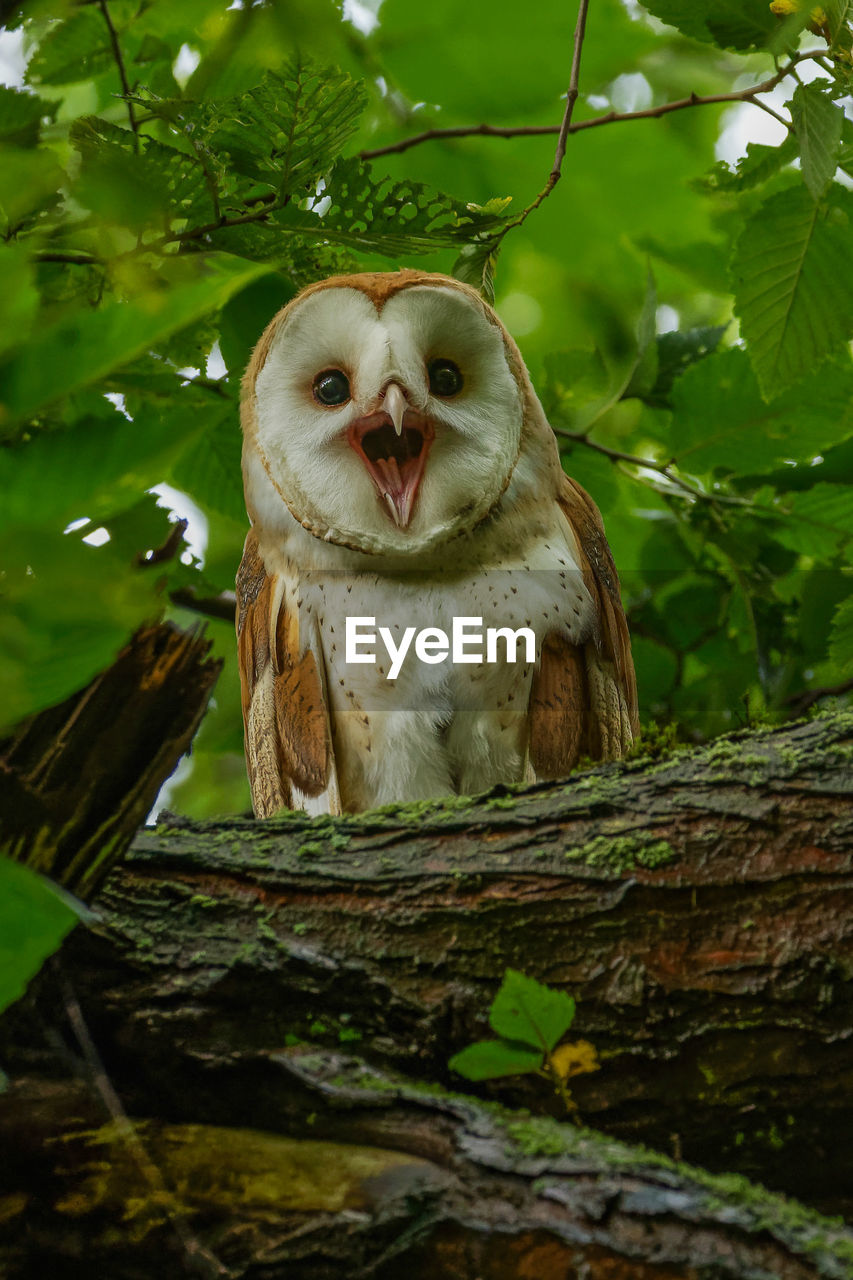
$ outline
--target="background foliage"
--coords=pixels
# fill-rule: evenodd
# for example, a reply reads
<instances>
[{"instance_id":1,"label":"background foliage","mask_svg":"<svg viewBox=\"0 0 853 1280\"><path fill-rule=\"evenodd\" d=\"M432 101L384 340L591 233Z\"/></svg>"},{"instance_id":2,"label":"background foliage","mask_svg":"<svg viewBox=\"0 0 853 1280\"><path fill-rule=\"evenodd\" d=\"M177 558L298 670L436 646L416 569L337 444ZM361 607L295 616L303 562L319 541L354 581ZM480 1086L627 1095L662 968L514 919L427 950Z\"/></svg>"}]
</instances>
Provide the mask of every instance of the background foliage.
<instances>
[{"instance_id":1,"label":"background foliage","mask_svg":"<svg viewBox=\"0 0 853 1280\"><path fill-rule=\"evenodd\" d=\"M835 0L818 14L763 0L591 0L579 94L560 185L519 225L552 165L554 136L440 138L378 156L365 155L437 126L558 126L568 79L574 16L557 0L520 8L504 0L385 0L377 12L314 0L279 0L227 8L223 0L34 0L8 18L6 47L24 42L25 82L0 89L0 440L0 566L5 607L0 622L0 718L6 726L74 692L106 665L140 622L169 612L187 626L199 616L173 603L231 589L246 529L239 464L238 385L253 344L272 315L301 285L339 270L421 264L480 283L519 340L560 441L566 467L600 503L620 573L635 646L643 719L675 720L685 738L705 738L756 714L783 715L810 702L816 689L848 689L853 675L853 470L853 231L850 0ZM198 815L248 809L232 626L208 622L227 667L170 807ZM779 74L769 105L776 138L751 142L731 164L715 160L715 145L735 109L742 129L767 124L766 111L725 101L584 128L594 117L653 109L691 95L738 95ZM165 482L189 496L207 523L206 543L164 559L171 519L150 489Z\"/></svg>"}]
</instances>

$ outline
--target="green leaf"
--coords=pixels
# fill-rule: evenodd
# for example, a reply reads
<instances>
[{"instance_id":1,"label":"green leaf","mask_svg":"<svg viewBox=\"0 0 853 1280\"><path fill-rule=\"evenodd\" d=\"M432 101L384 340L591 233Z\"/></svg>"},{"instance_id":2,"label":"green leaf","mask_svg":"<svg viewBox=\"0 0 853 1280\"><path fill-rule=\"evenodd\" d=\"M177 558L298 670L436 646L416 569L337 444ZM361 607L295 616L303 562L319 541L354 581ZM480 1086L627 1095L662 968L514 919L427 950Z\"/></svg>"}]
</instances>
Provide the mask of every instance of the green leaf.
<instances>
[{"instance_id":1,"label":"green leaf","mask_svg":"<svg viewBox=\"0 0 853 1280\"><path fill-rule=\"evenodd\" d=\"M853 597L840 603L834 615L829 641L829 652L831 660L837 665L842 674L853 673Z\"/></svg>"},{"instance_id":2,"label":"green leaf","mask_svg":"<svg viewBox=\"0 0 853 1280\"><path fill-rule=\"evenodd\" d=\"M673 385L670 399L674 409L667 443L679 466L691 473L720 470L749 474L786 460L809 461L819 449L853 435L853 366L846 360L826 366L802 380L787 393L767 401L763 398L746 353L738 347L711 355L690 367Z\"/></svg>"},{"instance_id":3,"label":"green leaf","mask_svg":"<svg viewBox=\"0 0 853 1280\"><path fill-rule=\"evenodd\" d=\"M791 104L791 118L799 142L803 179L815 200L819 200L826 192L838 166L844 114L823 87L830 88L828 80L797 86Z\"/></svg>"},{"instance_id":4,"label":"green leaf","mask_svg":"<svg viewBox=\"0 0 853 1280\"><path fill-rule=\"evenodd\" d=\"M160 100L149 94L142 99L147 110L154 112L185 135L199 154L220 159L227 170L268 186L280 196L314 194L314 184L336 158L354 132L365 103L364 86L337 69L296 63L280 74L267 72L261 84L235 97L211 103L179 100Z\"/></svg>"},{"instance_id":5,"label":"green leaf","mask_svg":"<svg viewBox=\"0 0 853 1280\"><path fill-rule=\"evenodd\" d=\"M495 299L494 281L498 252L496 240L485 239L476 241L469 245L464 246L453 265L452 274L461 281L471 285L478 290L488 303L493 304Z\"/></svg>"},{"instance_id":6,"label":"green leaf","mask_svg":"<svg viewBox=\"0 0 853 1280\"><path fill-rule=\"evenodd\" d=\"M513 969L506 969L503 982L490 1009L489 1021L493 1030L506 1039L536 1048L542 1053L552 1050L572 1023L575 1012L575 1001L564 992L553 990Z\"/></svg>"},{"instance_id":7,"label":"green leaf","mask_svg":"<svg viewBox=\"0 0 853 1280\"><path fill-rule=\"evenodd\" d=\"M42 119L52 119L56 113L58 104L48 102L32 93L25 93L17 89L0 85L0 142L20 147L34 146L39 138Z\"/></svg>"},{"instance_id":8,"label":"green leaf","mask_svg":"<svg viewBox=\"0 0 853 1280\"><path fill-rule=\"evenodd\" d=\"M85 517L98 521L124 508L146 489L160 482L174 458L207 424L199 410L197 398L188 396L172 376L172 403L163 411L147 406L136 413L132 422L105 402L99 418L81 414L69 430L41 435L17 446L0 449L0 490L5 495L0 517L0 528L52 528L59 534L68 522Z\"/></svg>"},{"instance_id":9,"label":"green leaf","mask_svg":"<svg viewBox=\"0 0 853 1280\"><path fill-rule=\"evenodd\" d=\"M797 138L788 133L782 143L775 146L758 143L747 143L745 155L739 158L733 170L725 161L718 162L697 184L700 189L708 191L747 191L761 185L797 158L799 150Z\"/></svg>"},{"instance_id":10,"label":"green leaf","mask_svg":"<svg viewBox=\"0 0 853 1280\"><path fill-rule=\"evenodd\" d=\"M7 417L24 417L68 393L93 382L134 359L200 317L219 308L231 295L265 272L265 266L214 253L197 262L188 283L153 289L132 302L113 302L93 311L67 315L46 328L19 354L6 372L5 405Z\"/></svg>"},{"instance_id":11,"label":"green leaf","mask_svg":"<svg viewBox=\"0 0 853 1280\"><path fill-rule=\"evenodd\" d=\"M56 22L40 41L27 67L27 79L29 83L62 84L86 80L107 69L114 62L108 28L99 10L93 6L79 9L64 21Z\"/></svg>"},{"instance_id":12,"label":"green leaf","mask_svg":"<svg viewBox=\"0 0 853 1280\"><path fill-rule=\"evenodd\" d=\"M853 293L848 284L853 275L853 236L850 225L853 200L848 192L834 186L829 206L817 205L803 186L797 186L773 195L758 208L748 220L736 246L732 266L736 310L763 396L770 398L819 365L829 354L842 348L853 333Z\"/></svg>"},{"instance_id":13,"label":"green leaf","mask_svg":"<svg viewBox=\"0 0 853 1280\"><path fill-rule=\"evenodd\" d=\"M642 397L647 404L663 407L667 405L674 382L692 365L714 353L719 344L727 326L706 326L686 331L672 331L659 335L657 339L658 371L654 385Z\"/></svg>"},{"instance_id":14,"label":"green leaf","mask_svg":"<svg viewBox=\"0 0 853 1280\"><path fill-rule=\"evenodd\" d=\"M3 576L4 607L0 617L0 728L5 728L46 707L57 704L86 685L112 661L137 627L163 613L156 573L134 568L108 544L100 547L83 544L80 533L65 536L32 529L25 531L12 528L0 536L0 572Z\"/></svg>"},{"instance_id":15,"label":"green leaf","mask_svg":"<svg viewBox=\"0 0 853 1280\"><path fill-rule=\"evenodd\" d=\"M448 1063L450 1069L472 1081L478 1081L535 1072L541 1068L544 1056L542 1050L533 1050L526 1045L504 1040L478 1041L452 1057Z\"/></svg>"},{"instance_id":16,"label":"green leaf","mask_svg":"<svg viewBox=\"0 0 853 1280\"><path fill-rule=\"evenodd\" d=\"M47 206L55 205L58 201L57 190L64 180L64 175L52 154L46 151L26 150L4 145L0 150L0 230L6 232L20 230L20 225L28 216Z\"/></svg>"},{"instance_id":17,"label":"green leaf","mask_svg":"<svg viewBox=\"0 0 853 1280\"><path fill-rule=\"evenodd\" d=\"M844 48L849 48L849 40L843 41L844 32L846 27L853 22L853 0L825 0L823 7L827 16L829 25L832 45L838 44L841 37Z\"/></svg>"},{"instance_id":18,"label":"green leaf","mask_svg":"<svg viewBox=\"0 0 853 1280\"><path fill-rule=\"evenodd\" d=\"M717 43L720 47L741 50L765 47L776 31L777 23L769 8L768 0L644 0L644 6L657 17L680 30L684 34L698 40Z\"/></svg>"},{"instance_id":19,"label":"green leaf","mask_svg":"<svg viewBox=\"0 0 853 1280\"><path fill-rule=\"evenodd\" d=\"M20 345L27 340L39 303L39 296L34 285L34 274L25 245L14 243L0 245L0 278L3 282L5 305L0 315L0 354ZM0 493L5 490L0 485Z\"/></svg>"},{"instance_id":20,"label":"green leaf","mask_svg":"<svg viewBox=\"0 0 853 1280\"><path fill-rule=\"evenodd\" d=\"M172 471L172 480L178 488L186 490L204 507L220 513L240 523L247 521L243 489L241 459L242 439L236 405L224 402L218 413L211 413L199 438L179 459Z\"/></svg>"},{"instance_id":21,"label":"green leaf","mask_svg":"<svg viewBox=\"0 0 853 1280\"><path fill-rule=\"evenodd\" d=\"M303 231L333 242L349 245L363 252L376 252L395 257L407 254L429 252L441 247L454 247L488 235L499 227L501 220L498 214L481 212L419 183L374 178L369 167L359 161L345 160L336 163L327 180L322 205L298 209L290 206L274 217L283 228Z\"/></svg>"},{"instance_id":22,"label":"green leaf","mask_svg":"<svg viewBox=\"0 0 853 1280\"><path fill-rule=\"evenodd\" d=\"M75 909L74 900L51 882L28 867L0 855L0 1012L22 996L30 979L36 974L45 960L58 949L62 941L78 921L84 909Z\"/></svg>"},{"instance_id":23,"label":"green leaf","mask_svg":"<svg viewBox=\"0 0 853 1280\"><path fill-rule=\"evenodd\" d=\"M782 518L776 529L777 540L783 545L801 554L824 558L832 557L841 544L853 537L853 487L845 485L818 484L809 489L793 494L784 504L789 516Z\"/></svg>"}]
</instances>

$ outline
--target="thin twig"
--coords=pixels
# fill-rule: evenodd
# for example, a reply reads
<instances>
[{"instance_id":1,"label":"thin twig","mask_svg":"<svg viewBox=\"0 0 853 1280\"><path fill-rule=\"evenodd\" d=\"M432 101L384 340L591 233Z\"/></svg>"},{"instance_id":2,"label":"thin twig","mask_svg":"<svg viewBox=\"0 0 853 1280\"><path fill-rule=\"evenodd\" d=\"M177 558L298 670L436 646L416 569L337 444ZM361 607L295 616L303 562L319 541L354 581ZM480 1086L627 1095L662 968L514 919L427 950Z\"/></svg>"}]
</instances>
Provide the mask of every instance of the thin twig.
<instances>
[{"instance_id":1,"label":"thin twig","mask_svg":"<svg viewBox=\"0 0 853 1280\"><path fill-rule=\"evenodd\" d=\"M673 112L694 107L751 101L758 95L769 92L779 84L799 62L820 58L819 52L813 51L796 55L772 77L752 87L723 94L705 95L691 94L687 97L642 110L621 113L614 111L586 120L568 123L567 135L615 123L658 118ZM476 136L508 138L542 136L560 134L564 125L520 126L498 126L480 124L473 126L463 126L428 129L389 145L361 151L358 158L368 161L390 154L398 154L429 141ZM790 124L762 103L752 102L771 114L788 128Z\"/></svg>"},{"instance_id":2,"label":"thin twig","mask_svg":"<svg viewBox=\"0 0 853 1280\"><path fill-rule=\"evenodd\" d=\"M128 114L130 127L134 137L134 150L139 153L139 130L132 102L130 98L131 88L127 75L116 31L111 18L106 0L98 0L99 7L107 27L115 62L118 70Z\"/></svg>"},{"instance_id":3,"label":"thin twig","mask_svg":"<svg viewBox=\"0 0 853 1280\"><path fill-rule=\"evenodd\" d=\"M97 265L100 260L91 254L81 251L40 251L33 255L34 261L52 263L63 263L73 265Z\"/></svg>"},{"instance_id":4,"label":"thin twig","mask_svg":"<svg viewBox=\"0 0 853 1280\"><path fill-rule=\"evenodd\" d=\"M713 503L741 506L752 506L747 500L728 495L713 494L694 486L673 472L672 464L659 462L613 449L590 439L584 434L570 431L564 428L554 427L553 431L557 436L582 445L604 456L614 463L620 462L654 471L664 477L668 482L692 497Z\"/></svg>"},{"instance_id":5,"label":"thin twig","mask_svg":"<svg viewBox=\"0 0 853 1280\"><path fill-rule=\"evenodd\" d=\"M181 546L188 524L187 519L180 519L172 524L170 531L162 545L153 549L148 553L138 553L134 560L137 566L146 568L166 563L173 559Z\"/></svg>"},{"instance_id":6,"label":"thin twig","mask_svg":"<svg viewBox=\"0 0 853 1280\"><path fill-rule=\"evenodd\" d=\"M173 590L170 594L170 600L177 606L213 619L225 621L233 625L236 617L236 598L233 592L222 592L219 596L211 597L199 597L191 587L183 587Z\"/></svg>"}]
</instances>

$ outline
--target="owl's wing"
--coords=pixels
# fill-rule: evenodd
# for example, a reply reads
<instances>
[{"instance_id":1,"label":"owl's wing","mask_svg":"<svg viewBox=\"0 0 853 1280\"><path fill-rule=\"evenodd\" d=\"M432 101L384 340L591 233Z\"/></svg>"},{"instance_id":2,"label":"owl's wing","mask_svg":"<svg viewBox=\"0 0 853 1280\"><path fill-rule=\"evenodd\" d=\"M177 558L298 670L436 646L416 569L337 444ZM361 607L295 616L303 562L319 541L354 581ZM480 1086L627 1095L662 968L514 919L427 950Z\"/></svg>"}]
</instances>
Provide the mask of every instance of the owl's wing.
<instances>
[{"instance_id":1,"label":"owl's wing","mask_svg":"<svg viewBox=\"0 0 853 1280\"><path fill-rule=\"evenodd\" d=\"M254 532L249 531L236 583L238 652L247 765L256 817L266 817L285 807L303 809L310 813L337 813L341 811L333 753L322 650L318 634L309 638L309 644L300 657L295 619L289 618L282 602L282 585L274 575L267 575Z\"/></svg>"},{"instance_id":2,"label":"owl's wing","mask_svg":"<svg viewBox=\"0 0 853 1280\"><path fill-rule=\"evenodd\" d=\"M582 754L605 759L617 759L629 749L639 729L636 682L627 624L620 596L618 578L598 508L583 488L566 475L558 503L575 536L585 584L592 598L598 621L594 636L584 645L574 645L561 633L552 633L543 642L540 665L534 679L529 707L529 758L538 779L566 777Z\"/></svg>"}]
</instances>

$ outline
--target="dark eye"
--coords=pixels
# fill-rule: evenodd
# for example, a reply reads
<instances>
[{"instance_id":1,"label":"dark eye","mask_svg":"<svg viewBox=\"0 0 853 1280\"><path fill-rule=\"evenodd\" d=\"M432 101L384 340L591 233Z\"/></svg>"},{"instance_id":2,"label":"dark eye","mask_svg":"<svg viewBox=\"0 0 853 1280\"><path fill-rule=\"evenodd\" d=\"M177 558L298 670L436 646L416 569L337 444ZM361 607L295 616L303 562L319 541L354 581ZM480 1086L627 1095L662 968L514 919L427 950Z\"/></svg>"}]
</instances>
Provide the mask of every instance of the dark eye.
<instances>
[{"instance_id":1,"label":"dark eye","mask_svg":"<svg viewBox=\"0 0 853 1280\"><path fill-rule=\"evenodd\" d=\"M320 403L327 406L337 406L343 404L349 400L351 395L349 381L345 374L340 369L330 369L322 372L316 376L313 385L313 394Z\"/></svg>"},{"instance_id":2,"label":"dark eye","mask_svg":"<svg viewBox=\"0 0 853 1280\"><path fill-rule=\"evenodd\" d=\"M463 377L457 365L451 360L440 358L431 361L428 366L429 388L433 394L442 397L451 397L455 395L463 388Z\"/></svg>"}]
</instances>

